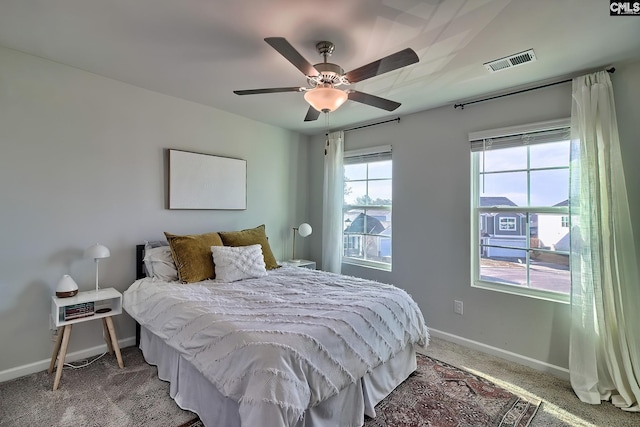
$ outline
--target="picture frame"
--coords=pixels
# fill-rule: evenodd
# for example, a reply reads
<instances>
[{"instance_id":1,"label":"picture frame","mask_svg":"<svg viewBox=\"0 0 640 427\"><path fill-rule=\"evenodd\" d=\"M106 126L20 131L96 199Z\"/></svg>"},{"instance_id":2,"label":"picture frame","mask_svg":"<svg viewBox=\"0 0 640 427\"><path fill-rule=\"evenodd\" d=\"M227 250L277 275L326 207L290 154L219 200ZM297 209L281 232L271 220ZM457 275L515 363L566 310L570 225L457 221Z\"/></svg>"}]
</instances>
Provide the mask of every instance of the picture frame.
<instances>
[{"instance_id":1,"label":"picture frame","mask_svg":"<svg viewBox=\"0 0 640 427\"><path fill-rule=\"evenodd\" d=\"M178 150L169 149L169 209L200 209L223 210L247 210L247 160Z\"/></svg>"}]
</instances>

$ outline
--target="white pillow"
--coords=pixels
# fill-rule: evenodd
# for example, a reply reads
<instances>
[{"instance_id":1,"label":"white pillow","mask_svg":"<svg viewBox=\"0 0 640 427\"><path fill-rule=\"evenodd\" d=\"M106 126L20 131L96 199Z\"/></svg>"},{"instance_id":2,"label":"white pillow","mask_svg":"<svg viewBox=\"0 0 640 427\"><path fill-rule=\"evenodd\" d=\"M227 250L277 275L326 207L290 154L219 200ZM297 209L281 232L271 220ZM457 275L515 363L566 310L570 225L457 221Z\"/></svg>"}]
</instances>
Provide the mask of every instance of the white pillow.
<instances>
[{"instance_id":1,"label":"white pillow","mask_svg":"<svg viewBox=\"0 0 640 427\"><path fill-rule=\"evenodd\" d=\"M165 281L178 281L178 276L177 269L172 256L171 251L169 246L150 247L150 245L145 245L145 255L143 260L147 271L147 275L154 278Z\"/></svg>"},{"instance_id":2,"label":"white pillow","mask_svg":"<svg viewBox=\"0 0 640 427\"><path fill-rule=\"evenodd\" d=\"M215 266L215 278L217 281L230 282L251 278L262 277L267 275L263 253L260 243L254 245L233 247L229 246L211 246L212 255Z\"/></svg>"}]
</instances>

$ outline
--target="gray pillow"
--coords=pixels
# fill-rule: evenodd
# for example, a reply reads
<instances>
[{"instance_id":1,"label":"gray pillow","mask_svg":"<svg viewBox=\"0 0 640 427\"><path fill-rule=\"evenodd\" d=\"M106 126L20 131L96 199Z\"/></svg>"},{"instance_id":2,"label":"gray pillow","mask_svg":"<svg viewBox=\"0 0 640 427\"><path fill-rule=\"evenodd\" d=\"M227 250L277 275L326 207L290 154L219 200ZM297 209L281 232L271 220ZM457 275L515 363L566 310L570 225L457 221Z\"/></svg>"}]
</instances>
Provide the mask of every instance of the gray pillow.
<instances>
[{"instance_id":1,"label":"gray pillow","mask_svg":"<svg viewBox=\"0 0 640 427\"><path fill-rule=\"evenodd\" d=\"M156 279L164 281L178 281L178 276L177 269L171 253L170 247L166 241L155 241L151 242L145 242L145 255L143 260L148 277L156 278Z\"/></svg>"}]
</instances>

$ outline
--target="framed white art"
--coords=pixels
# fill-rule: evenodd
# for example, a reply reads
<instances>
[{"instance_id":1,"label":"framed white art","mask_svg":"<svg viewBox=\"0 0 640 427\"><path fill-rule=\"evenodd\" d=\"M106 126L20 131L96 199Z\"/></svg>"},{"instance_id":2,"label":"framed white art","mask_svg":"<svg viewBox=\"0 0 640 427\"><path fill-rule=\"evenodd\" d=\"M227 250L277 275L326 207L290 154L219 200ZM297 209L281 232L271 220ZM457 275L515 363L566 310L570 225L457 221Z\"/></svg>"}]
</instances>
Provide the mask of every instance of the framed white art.
<instances>
[{"instance_id":1,"label":"framed white art","mask_svg":"<svg viewBox=\"0 0 640 427\"><path fill-rule=\"evenodd\" d=\"M169 149L169 209L209 209L232 210L245 210L247 206L246 194L247 190L247 160Z\"/></svg>"}]
</instances>

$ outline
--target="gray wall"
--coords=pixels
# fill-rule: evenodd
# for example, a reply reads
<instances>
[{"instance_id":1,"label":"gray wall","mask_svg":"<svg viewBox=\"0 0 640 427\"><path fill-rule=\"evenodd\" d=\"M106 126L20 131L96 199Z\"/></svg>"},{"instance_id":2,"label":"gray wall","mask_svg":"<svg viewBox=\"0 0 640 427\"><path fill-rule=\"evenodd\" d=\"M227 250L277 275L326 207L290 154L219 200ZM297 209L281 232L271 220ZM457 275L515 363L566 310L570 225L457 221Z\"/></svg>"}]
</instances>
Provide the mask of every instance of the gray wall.
<instances>
[{"instance_id":1,"label":"gray wall","mask_svg":"<svg viewBox=\"0 0 640 427\"><path fill-rule=\"evenodd\" d=\"M568 367L569 305L470 287L470 156L468 140L469 132L567 117L571 114L571 84L565 84L470 106L461 111L449 106L402 117L400 124L388 124L351 132L345 134L345 150L393 143L394 177L393 272L387 272L343 264L343 273L374 279L394 284L410 292L423 310L428 326L444 332L561 367ZM627 184L633 218L640 218L640 172L633 162L640 157L639 128L638 123L640 64L620 66L613 78L616 91L621 142L627 169ZM321 256L323 136L315 138L310 149L310 205L311 223L318 232L311 236L311 257L320 263ZM453 314L453 299L464 301L464 316ZM639 247L638 226L635 231L636 241Z\"/></svg>"},{"instance_id":2,"label":"gray wall","mask_svg":"<svg viewBox=\"0 0 640 427\"><path fill-rule=\"evenodd\" d=\"M307 220L307 174L306 169L308 137L207 107L145 90L12 50L0 48L0 237L0 344L0 372L50 358L53 345L49 328L50 302L58 280L65 272L72 276L84 291L94 287L94 262L81 257L85 248L99 241L111 249L111 257L100 263L100 283L124 291L135 279L135 244L163 237L163 230L178 234L247 228L264 223L277 259L289 259L291 251L291 227ZM166 186L166 152L169 148L241 158L248 160L248 207L247 211L165 210ZM73 352L104 344L100 322L88 322L74 327L68 351ZM115 318L117 332L120 339L134 336L134 322L125 314ZM307 257L303 241L297 254Z\"/></svg>"},{"instance_id":3,"label":"gray wall","mask_svg":"<svg viewBox=\"0 0 640 427\"><path fill-rule=\"evenodd\" d=\"M618 122L618 127L621 145L627 191L634 230L634 237L636 245L636 254L639 258L638 265L640 265L640 169L637 164L640 157L640 61L616 67L617 71L612 77Z\"/></svg>"}]
</instances>

